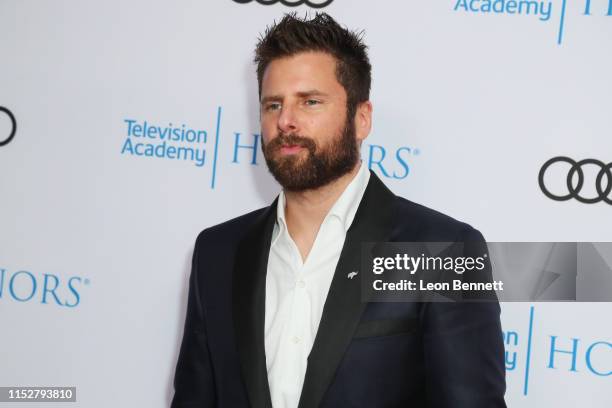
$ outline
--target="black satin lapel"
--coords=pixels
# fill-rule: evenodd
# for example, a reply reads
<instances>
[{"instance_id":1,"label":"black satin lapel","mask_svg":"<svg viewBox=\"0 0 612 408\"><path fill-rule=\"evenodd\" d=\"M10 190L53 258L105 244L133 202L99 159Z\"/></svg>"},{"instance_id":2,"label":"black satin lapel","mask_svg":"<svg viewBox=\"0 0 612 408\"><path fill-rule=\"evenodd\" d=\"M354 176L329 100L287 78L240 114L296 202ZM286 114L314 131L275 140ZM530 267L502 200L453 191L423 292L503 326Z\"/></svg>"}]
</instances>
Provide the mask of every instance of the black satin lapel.
<instances>
[{"instance_id":1,"label":"black satin lapel","mask_svg":"<svg viewBox=\"0 0 612 408\"><path fill-rule=\"evenodd\" d=\"M274 223L276 215L277 199L260 217L246 234L244 239L240 242L236 255L233 277L232 290L233 318L236 343L241 364L243 377L252 408L272 408L268 379L265 354L264 332L265 314L265 287L268 257Z\"/></svg>"},{"instance_id":2,"label":"black satin lapel","mask_svg":"<svg viewBox=\"0 0 612 408\"><path fill-rule=\"evenodd\" d=\"M325 392L331 383L339 364L359 322L366 303L361 301L361 275L366 271L360 271L361 242L371 242L386 241L392 229L392 209L395 196L372 171L369 182L352 224L347 233L346 237L325 304L319 327L308 361L306 374L298 408L315 408L319 406ZM347 275L355 270L360 272L352 280Z\"/></svg>"}]
</instances>

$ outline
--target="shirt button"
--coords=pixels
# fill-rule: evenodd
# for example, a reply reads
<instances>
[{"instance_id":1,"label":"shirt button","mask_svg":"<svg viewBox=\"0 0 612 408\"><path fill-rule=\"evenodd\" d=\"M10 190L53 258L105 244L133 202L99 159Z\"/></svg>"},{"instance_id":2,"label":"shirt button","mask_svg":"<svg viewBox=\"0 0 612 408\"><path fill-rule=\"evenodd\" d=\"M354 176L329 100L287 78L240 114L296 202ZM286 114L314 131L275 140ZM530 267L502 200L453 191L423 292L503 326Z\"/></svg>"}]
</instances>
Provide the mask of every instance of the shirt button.
<instances>
[{"instance_id":1,"label":"shirt button","mask_svg":"<svg viewBox=\"0 0 612 408\"><path fill-rule=\"evenodd\" d=\"M300 288L304 288L306 285L304 281L303 280L299 280L297 283L297 287Z\"/></svg>"},{"instance_id":2,"label":"shirt button","mask_svg":"<svg viewBox=\"0 0 612 408\"><path fill-rule=\"evenodd\" d=\"M300 337L296 336L294 336L291 341L292 341L292 343L296 344L300 343L301 339Z\"/></svg>"}]
</instances>

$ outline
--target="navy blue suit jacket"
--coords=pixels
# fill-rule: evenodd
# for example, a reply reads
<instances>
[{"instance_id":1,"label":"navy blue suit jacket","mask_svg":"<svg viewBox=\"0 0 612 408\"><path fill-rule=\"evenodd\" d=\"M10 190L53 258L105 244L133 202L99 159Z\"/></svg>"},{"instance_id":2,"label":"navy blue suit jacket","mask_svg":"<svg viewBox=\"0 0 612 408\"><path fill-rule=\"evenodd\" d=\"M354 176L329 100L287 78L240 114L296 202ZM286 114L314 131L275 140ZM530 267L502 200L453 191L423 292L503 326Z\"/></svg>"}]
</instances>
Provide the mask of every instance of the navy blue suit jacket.
<instances>
[{"instance_id":1,"label":"navy blue suit jacket","mask_svg":"<svg viewBox=\"0 0 612 408\"><path fill-rule=\"evenodd\" d=\"M505 380L504 353L499 315L501 311L497 302L422 303L416 302L362 302L359 275L352 279L346 279L349 272L359 270L361 242L404 241L408 242L461 241L483 241L482 235L470 226L393 194L372 172L370 180L345 240L325 304L320 324L308 361L299 408L378 407L495 408L504 407ZM272 205L202 231L195 244L184 333L174 379L175 391L172 408L247 408L271 408L264 347L264 313L267 261L276 211L276 200Z\"/></svg>"}]
</instances>

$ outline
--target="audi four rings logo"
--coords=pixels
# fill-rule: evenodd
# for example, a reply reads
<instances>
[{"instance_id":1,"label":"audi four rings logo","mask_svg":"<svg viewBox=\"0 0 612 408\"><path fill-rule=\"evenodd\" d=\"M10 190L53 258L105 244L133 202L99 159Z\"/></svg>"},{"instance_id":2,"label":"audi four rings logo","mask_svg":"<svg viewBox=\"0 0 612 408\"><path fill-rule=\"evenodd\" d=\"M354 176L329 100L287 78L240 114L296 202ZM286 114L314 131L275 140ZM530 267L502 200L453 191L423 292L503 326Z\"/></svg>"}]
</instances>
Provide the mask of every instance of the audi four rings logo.
<instances>
[{"instance_id":1,"label":"audi four rings logo","mask_svg":"<svg viewBox=\"0 0 612 408\"><path fill-rule=\"evenodd\" d=\"M540 188L545 195L551 199L558 201L565 201L574 198L580 202L590 204L602 201L612 205L612 199L608 196L612 190L612 163L607 164L595 159L587 159L576 161L568 157L560 156L551 159L544 163L540 170L538 179ZM563 195L558 195L551 193L544 183L544 179L547 169L557 163L567 163L571 165L566 178L567 189L568 193ZM581 190L584 185L584 173L582 168L586 165L594 165L600 168L595 179L595 188L598 195L594 197L585 197L580 194ZM574 177L577 173L577 179L574 183ZM605 187L601 186L605 183Z\"/></svg>"},{"instance_id":2,"label":"audi four rings logo","mask_svg":"<svg viewBox=\"0 0 612 408\"><path fill-rule=\"evenodd\" d=\"M4 114L7 115L11 122L11 130L8 134L8 137L2 139L3 135L0 134L0 146L3 146L9 143L13 138L16 132L16 127L17 127L15 118L11 111L4 107L0 106L0 114Z\"/></svg>"},{"instance_id":3,"label":"audi four rings logo","mask_svg":"<svg viewBox=\"0 0 612 408\"><path fill-rule=\"evenodd\" d=\"M323 8L327 6L333 2L333 0L271 0L254 0L261 5L273 5L280 2L283 5L290 7L295 7L304 4L312 8ZM246 4L252 2L253 0L233 0L234 2L242 4Z\"/></svg>"}]
</instances>

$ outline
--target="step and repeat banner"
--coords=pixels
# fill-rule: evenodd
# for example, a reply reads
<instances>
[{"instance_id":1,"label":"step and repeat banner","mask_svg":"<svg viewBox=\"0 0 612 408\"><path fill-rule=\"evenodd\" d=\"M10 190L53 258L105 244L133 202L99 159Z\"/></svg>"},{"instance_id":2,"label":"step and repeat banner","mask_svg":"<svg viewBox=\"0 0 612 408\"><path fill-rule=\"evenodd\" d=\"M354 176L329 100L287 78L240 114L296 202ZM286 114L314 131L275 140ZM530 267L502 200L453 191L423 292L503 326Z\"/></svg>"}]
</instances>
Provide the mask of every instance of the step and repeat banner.
<instances>
[{"instance_id":1,"label":"step and repeat banner","mask_svg":"<svg viewBox=\"0 0 612 408\"><path fill-rule=\"evenodd\" d=\"M364 30L373 67L374 128L362 147L362 159L396 193L476 226L489 241L536 242L612 242L612 0L447 0L425 1L318 0L51 1L1 0L0 15L0 386L76 386L76 407L166 407L172 396L172 380L184 323L188 274L195 237L202 229L271 203L280 189L268 173L261 151L256 78L252 62L254 45L265 27L286 12L311 13L324 10L347 27ZM612 407L612 305L608 303L520 303L502 303L508 389L507 402L510 407ZM612 260L603 253L597 261L609 268Z\"/></svg>"}]
</instances>

